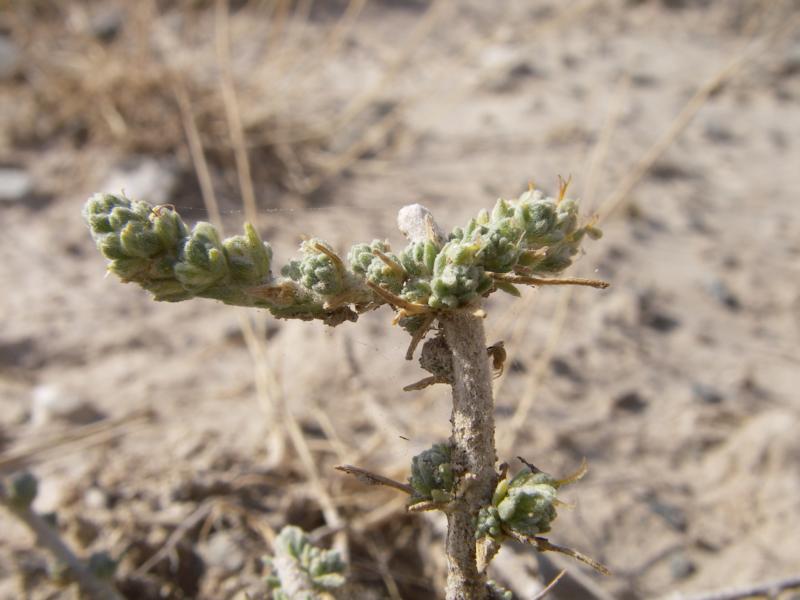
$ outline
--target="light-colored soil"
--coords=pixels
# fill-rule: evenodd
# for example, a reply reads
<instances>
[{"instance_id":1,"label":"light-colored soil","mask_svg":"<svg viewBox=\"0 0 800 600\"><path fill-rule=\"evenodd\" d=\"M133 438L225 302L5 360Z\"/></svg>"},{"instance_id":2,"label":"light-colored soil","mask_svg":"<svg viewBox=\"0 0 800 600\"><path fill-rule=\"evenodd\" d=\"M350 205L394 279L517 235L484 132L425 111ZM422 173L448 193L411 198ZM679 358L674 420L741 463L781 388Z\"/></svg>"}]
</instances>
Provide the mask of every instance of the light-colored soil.
<instances>
[{"instance_id":1,"label":"light-colored soil","mask_svg":"<svg viewBox=\"0 0 800 600\"><path fill-rule=\"evenodd\" d=\"M325 47L347 2L316 3L310 19L270 47L265 2L239 8L230 18L234 79L246 125L267 105L277 123L300 129L317 115L337 115L369 89L377 90L354 119L320 144L297 145L301 176L332 172L315 192L305 194L289 159L253 151L260 229L283 264L304 234L322 237L344 253L351 243L382 237L403 244L394 222L398 208L410 202L426 203L447 230L503 197L515 197L531 182L553 193L559 176L573 176L570 193L582 198L586 217L600 209L604 238L588 244L572 273L609 280L611 289L558 288L526 290L522 300L490 299L486 324L489 342L504 340L509 357L504 376L496 381L499 458L517 469L519 455L554 475L570 473L586 458L591 472L568 489L550 541L578 549L608 565L613 576L587 575L597 589L627 600L697 592L800 575L800 102L800 6L795 2L644 2L470 1L439 3L370 2L338 43ZM43 485L36 508L56 512L65 536L81 554L103 549L123 558L117 580L129 598L227 598L258 585L270 530L292 522L325 536L325 498L348 524L353 576L386 598L395 585L404 599L435 598L443 577L440 538L431 520L405 515L401 497L350 480L332 467L345 461L404 480L412 455L449 434L447 389L440 385L412 395L400 388L422 376L416 364L402 360L408 340L385 309L331 330L317 323L260 320L255 329L266 349L258 369L240 328L249 313L209 301L154 303L139 289L108 277L79 214L82 204L123 161L148 154L177 174L178 183L166 198L190 221L206 217L181 126L144 131L145 144L112 132L88 91L64 87L64 104L79 102L71 121L34 136L35 123L57 121L52 106L42 104L41 51L57 52L46 32L63 31L66 50L101 4L75 5L61 18L48 13L32 28L28 8L3 8L3 25L23 52L17 75L1 82L4 131L0 144L2 163L23 167L35 180L33 193L0 204L0 452L11 453L75 426L75 418L33 417L34 397L75 398L109 419L148 409L151 418L131 422L114 438L95 445L68 445L30 463ZM193 86L189 91L209 152L227 232L240 228L243 215L215 64L213 3L196 2L192 8L166 3L138 37L176 51ZM0 517L0 598L21 598L25 578L31 599L65 595L43 580L44 559L25 530L3 513ZM605 203L697 91L742 52L751 37L756 44L746 63L707 98L695 118L609 216ZM392 130L341 169L330 166L350 144L368 136L388 108ZM135 573L193 513L198 517L181 542L145 576ZM282 402L302 426L313 459L305 464L293 450ZM130 17L116 40L104 45L98 64L120 59ZM143 76L132 62L115 85L112 97ZM287 58L279 68L261 56L284 48ZM554 598L592 597L565 587ZM82 147L70 125L91 132ZM172 91L159 88L174 108Z\"/></svg>"}]
</instances>

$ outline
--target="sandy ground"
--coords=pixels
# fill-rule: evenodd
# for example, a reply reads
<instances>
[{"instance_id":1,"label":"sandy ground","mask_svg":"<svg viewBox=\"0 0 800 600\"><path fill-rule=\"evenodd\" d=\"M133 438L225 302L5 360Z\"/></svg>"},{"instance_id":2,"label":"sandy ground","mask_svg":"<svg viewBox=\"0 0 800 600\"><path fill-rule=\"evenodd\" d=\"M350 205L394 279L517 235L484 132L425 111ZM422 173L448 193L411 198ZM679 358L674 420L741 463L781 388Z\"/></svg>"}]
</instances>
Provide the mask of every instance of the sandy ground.
<instances>
[{"instance_id":1,"label":"sandy ground","mask_svg":"<svg viewBox=\"0 0 800 600\"><path fill-rule=\"evenodd\" d=\"M232 75L248 136L311 130L348 109L356 116L318 143L251 144L259 227L284 263L303 235L320 235L340 250L375 237L403 243L393 223L399 206L423 201L448 230L503 197L516 197L531 181L553 193L559 175L573 177L571 193L582 198L584 214L601 213L604 238L591 244L571 272L610 280L611 289L528 289L521 300L491 299L486 324L490 342L504 340L509 356L506 372L495 384L499 457L515 465L518 455L555 474L567 474L587 458L591 473L563 495L575 508L563 509L549 539L581 550L608 565L614 575L605 578L563 560L575 578L552 591L553 598L653 598L749 585L800 574L800 206L800 4L780 1L681 2L390 2L368 3L346 28L336 29L347 2L316 3L271 46L265 4L239 3L230 18ZM228 598L245 589L257 596L270 531L295 522L331 543L338 519L347 523L352 575L382 598L439 598L443 562L436 519L406 516L401 497L351 481L331 468L346 461L404 480L411 456L448 434L449 400L441 386L411 396L400 389L421 376L416 364L403 360L407 340L385 309L339 327L271 320L208 301L164 305L109 277L79 215L86 196L109 185L175 206L189 221L206 217L180 120L131 123L119 133L98 97L121 98L143 75L135 62L117 75L110 92L72 86L48 92L47 68L80 37L108 5L75 3L58 10L14 7L2 8L3 29L20 54L2 83L1 164L30 177L32 188L0 202L0 316L0 460L90 421L141 415L102 439L90 438L29 457L29 466L42 481L37 509L56 512L65 538L83 555L103 548L121 559L117 583L128 598ZM123 18L96 64L106 65L146 26L146 41L184 71L228 233L240 228L243 212L215 63L213 3L164 3L145 21ZM57 598L67 594L46 582L46 560L25 530L4 514L0 516L0 598ZM696 106L700 109L623 198L616 193L694 95L745 51L747 60ZM295 421L303 430L310 457L299 457L287 433ZM178 529L186 534L144 573L142 567ZM60 121L47 93L78 105ZM538 571L533 550L512 549Z\"/></svg>"}]
</instances>

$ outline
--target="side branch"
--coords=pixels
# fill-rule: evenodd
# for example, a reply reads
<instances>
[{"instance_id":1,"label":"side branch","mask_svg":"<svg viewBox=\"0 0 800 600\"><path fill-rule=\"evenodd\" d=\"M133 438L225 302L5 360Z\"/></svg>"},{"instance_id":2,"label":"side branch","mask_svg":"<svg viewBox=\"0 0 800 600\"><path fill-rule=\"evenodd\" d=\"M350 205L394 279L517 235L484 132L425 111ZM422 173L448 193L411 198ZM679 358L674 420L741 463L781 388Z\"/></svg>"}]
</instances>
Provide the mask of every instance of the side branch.
<instances>
[{"instance_id":1,"label":"side branch","mask_svg":"<svg viewBox=\"0 0 800 600\"><path fill-rule=\"evenodd\" d=\"M372 485L381 485L395 489L410 495L416 494L414 488L409 485L355 466L349 465L341 465L335 467L335 469L356 477L360 481Z\"/></svg>"},{"instance_id":2,"label":"side branch","mask_svg":"<svg viewBox=\"0 0 800 600\"><path fill-rule=\"evenodd\" d=\"M493 272L488 274L495 280L514 284L537 285L543 286L546 285L573 285L586 286L601 289L605 289L609 287L609 283L601 280L580 278L564 278L556 279L542 278L506 273L495 273Z\"/></svg>"}]
</instances>

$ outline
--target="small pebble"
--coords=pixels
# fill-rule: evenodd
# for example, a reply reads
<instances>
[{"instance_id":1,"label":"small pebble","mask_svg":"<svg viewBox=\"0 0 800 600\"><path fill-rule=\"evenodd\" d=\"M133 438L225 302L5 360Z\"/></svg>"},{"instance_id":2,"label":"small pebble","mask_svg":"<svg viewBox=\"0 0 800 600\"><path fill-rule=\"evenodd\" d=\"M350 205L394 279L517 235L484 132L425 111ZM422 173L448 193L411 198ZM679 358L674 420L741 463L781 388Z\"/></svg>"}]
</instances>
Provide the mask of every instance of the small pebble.
<instances>
[{"instance_id":1,"label":"small pebble","mask_svg":"<svg viewBox=\"0 0 800 600\"><path fill-rule=\"evenodd\" d=\"M741 303L739 299L733 291L728 286L725 282L719 279L714 279L708 286L708 290L711 296L727 308L733 311L738 311L741 307Z\"/></svg>"},{"instance_id":2,"label":"small pebble","mask_svg":"<svg viewBox=\"0 0 800 600\"><path fill-rule=\"evenodd\" d=\"M20 53L18 48L14 42L6 35L0 35L0 81L8 80L15 76L19 70L20 62Z\"/></svg>"},{"instance_id":3,"label":"small pebble","mask_svg":"<svg viewBox=\"0 0 800 600\"><path fill-rule=\"evenodd\" d=\"M43 384L33 388L31 403L31 423L35 426L42 426L55 421L64 421L74 424L86 424L102 419L104 415L80 397L54 384Z\"/></svg>"},{"instance_id":4,"label":"small pebble","mask_svg":"<svg viewBox=\"0 0 800 600\"><path fill-rule=\"evenodd\" d=\"M219 569L226 573L235 573L241 570L245 561L245 556L241 548L241 544L237 542L231 534L225 531L213 535L204 543L198 547L198 551L204 561L208 566Z\"/></svg>"},{"instance_id":5,"label":"small pebble","mask_svg":"<svg viewBox=\"0 0 800 600\"><path fill-rule=\"evenodd\" d=\"M688 578L697 572L697 567L695 563L682 553L673 555L670 561L670 568L674 579L681 580Z\"/></svg>"},{"instance_id":6,"label":"small pebble","mask_svg":"<svg viewBox=\"0 0 800 600\"><path fill-rule=\"evenodd\" d=\"M87 508L95 510L105 509L109 507L109 499L106 493L98 487L91 487L84 493L84 502Z\"/></svg>"},{"instance_id":7,"label":"small pebble","mask_svg":"<svg viewBox=\"0 0 800 600\"><path fill-rule=\"evenodd\" d=\"M614 401L614 408L623 411L633 413L639 413L646 409L648 404L647 401L642 398L636 390L624 393L616 398Z\"/></svg>"},{"instance_id":8,"label":"small pebble","mask_svg":"<svg viewBox=\"0 0 800 600\"><path fill-rule=\"evenodd\" d=\"M32 193L34 187L32 177L24 169L13 167L0 167L0 202L16 202L21 200Z\"/></svg>"},{"instance_id":9,"label":"small pebble","mask_svg":"<svg viewBox=\"0 0 800 600\"><path fill-rule=\"evenodd\" d=\"M722 403L724 399L721 393L716 389L706 384L700 383L696 383L692 385L692 392L695 399L707 404L713 405Z\"/></svg>"}]
</instances>

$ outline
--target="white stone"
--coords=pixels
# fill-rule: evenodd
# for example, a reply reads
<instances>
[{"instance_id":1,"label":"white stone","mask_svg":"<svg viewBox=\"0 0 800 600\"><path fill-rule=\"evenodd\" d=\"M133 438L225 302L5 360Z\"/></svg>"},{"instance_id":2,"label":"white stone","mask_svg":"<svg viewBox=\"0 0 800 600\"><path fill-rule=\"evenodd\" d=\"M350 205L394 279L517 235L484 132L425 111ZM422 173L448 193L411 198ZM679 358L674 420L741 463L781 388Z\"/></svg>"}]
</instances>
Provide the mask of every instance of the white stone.
<instances>
[{"instance_id":1,"label":"white stone","mask_svg":"<svg viewBox=\"0 0 800 600\"><path fill-rule=\"evenodd\" d=\"M24 169L10 167L0 168L0 201L11 202L20 200L31 193L33 189L33 181L30 175Z\"/></svg>"},{"instance_id":2,"label":"white stone","mask_svg":"<svg viewBox=\"0 0 800 600\"><path fill-rule=\"evenodd\" d=\"M54 421L65 421L78 424L90 422L98 419L100 415L92 406L75 394L70 392L55 384L43 384L33 388L31 403L31 423L35 426L41 426Z\"/></svg>"}]
</instances>

